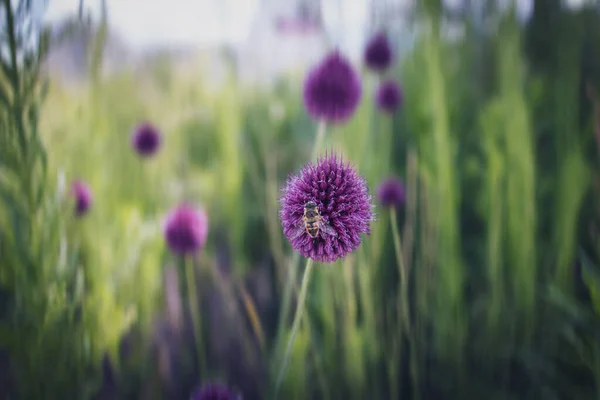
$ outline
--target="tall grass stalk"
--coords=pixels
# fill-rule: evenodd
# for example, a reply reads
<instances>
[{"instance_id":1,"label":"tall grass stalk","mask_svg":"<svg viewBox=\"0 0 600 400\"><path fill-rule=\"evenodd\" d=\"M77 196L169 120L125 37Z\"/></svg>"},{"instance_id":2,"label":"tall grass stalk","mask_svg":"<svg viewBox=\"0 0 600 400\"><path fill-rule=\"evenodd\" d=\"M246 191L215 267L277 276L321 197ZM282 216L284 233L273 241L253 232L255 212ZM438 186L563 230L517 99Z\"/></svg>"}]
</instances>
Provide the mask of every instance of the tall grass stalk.
<instances>
[{"instance_id":1,"label":"tall grass stalk","mask_svg":"<svg viewBox=\"0 0 600 400\"><path fill-rule=\"evenodd\" d=\"M186 278L186 282L188 286L187 291L187 299L193 326L194 341L199 372L202 379L205 375L206 367L206 362L203 350L204 343L203 342L200 321L200 316L198 304L199 300L197 290L194 258L191 256L184 256L183 261Z\"/></svg>"},{"instance_id":2,"label":"tall grass stalk","mask_svg":"<svg viewBox=\"0 0 600 400\"><path fill-rule=\"evenodd\" d=\"M299 327L303 311L307 293L308 285L313 266L313 260L308 257L300 289L295 315L291 330L290 336L288 342L283 358L280 370L276 381L275 390L275 398L277 398L280 387L285 375L289 361L290 354L293 346L295 337Z\"/></svg>"},{"instance_id":3,"label":"tall grass stalk","mask_svg":"<svg viewBox=\"0 0 600 400\"><path fill-rule=\"evenodd\" d=\"M464 346L466 338L466 317L464 309L464 289L465 273L460 251L459 217L458 212L459 198L457 193L459 186L456 176L456 169L453 155L455 147L454 139L451 133L443 61L443 46L438 25L428 26L424 34L424 70L427 83L426 93L429 110L433 150L422 149L423 155L429 155L431 166L431 187L435 193L436 222L438 260L444 260L444 266L436 269L436 327L435 331L436 349L442 358L448 358L461 365L463 362ZM458 366L458 372L463 373L462 366Z\"/></svg>"},{"instance_id":4,"label":"tall grass stalk","mask_svg":"<svg viewBox=\"0 0 600 400\"><path fill-rule=\"evenodd\" d=\"M397 266L399 270L400 286L397 304L398 310L401 314L399 320L402 321L402 328L400 332L405 334L410 347L409 354L410 373L413 389L413 399L420 399L420 387L417 352L416 343L410 315L409 280L410 269L407 266L402 251L402 246L401 239L397 225L398 221L396 207L390 208L390 219L393 236Z\"/></svg>"},{"instance_id":5,"label":"tall grass stalk","mask_svg":"<svg viewBox=\"0 0 600 400\"><path fill-rule=\"evenodd\" d=\"M520 51L520 35L513 16L507 22L498 49L500 62L499 71L499 93L502 103L502 115L501 132L507 169L505 195L505 202L508 212L506 220L508 252L509 261L512 269L510 273L512 294L517 302L518 312L522 319L522 334L528 339L533 333L533 326L535 322L535 300L536 296L537 260L535 244L536 236L535 191L535 165L533 141L529 118L529 111L524 94L524 73Z\"/></svg>"}]
</instances>

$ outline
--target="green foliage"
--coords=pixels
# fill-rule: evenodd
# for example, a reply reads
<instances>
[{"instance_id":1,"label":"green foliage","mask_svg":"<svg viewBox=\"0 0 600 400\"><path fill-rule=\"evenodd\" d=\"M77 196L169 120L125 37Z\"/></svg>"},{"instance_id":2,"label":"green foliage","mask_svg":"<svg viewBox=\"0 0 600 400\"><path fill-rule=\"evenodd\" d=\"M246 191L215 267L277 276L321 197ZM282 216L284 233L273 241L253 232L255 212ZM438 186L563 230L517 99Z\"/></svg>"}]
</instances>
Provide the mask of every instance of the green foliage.
<instances>
[{"instance_id":1,"label":"green foliage","mask_svg":"<svg viewBox=\"0 0 600 400\"><path fill-rule=\"evenodd\" d=\"M323 149L334 149L359 168L374 193L379 182L391 174L405 178L408 202L396 214L378 207L371 233L356 252L331 266L314 265L304 312L282 386L282 398L589 398L600 393L600 207L600 184L594 131L600 127L582 87L600 82L600 64L583 47L600 45L599 17L585 9L576 13L537 3L531 23L522 28L511 13L499 15L486 33L464 13L465 36L452 40L442 36L443 10L440 1L429 1L418 11L418 39L388 75L400 80L406 104L395 116L382 116L373 105L373 94L380 77L364 71L364 99L350 123L327 130ZM0 77L0 149L0 295L0 342L0 349L8 348L22 398L86 398L109 385L98 369L105 354L110 354L121 397L186 398L199 381L191 344L184 334L169 336L162 329L176 317L162 306L168 291L163 282L163 269L180 263L164 247L160 224L167 211L182 200L200 204L208 211L210 232L206 249L196 261L203 347L209 373L199 379L220 378L241 389L248 398L265 398L279 371L298 291L300 258L292 253L279 223L279 187L311 157L317 127L302 110L301 78L286 75L271 88L242 87L230 73L213 89L199 66L177 71L167 58L159 58L140 74L127 70L105 77L102 72L102 49L108 33L105 18L94 31L89 81L73 86L52 85L41 109L45 88L38 75L46 41L29 50L17 39L25 4L6 23L7 52ZM142 160L129 147L129 133L144 119L159 127L165 139L158 155ZM95 201L86 217L74 220L65 182L82 177L92 188ZM402 286L390 222L399 226L402 257L409 275L408 288ZM125 333L135 348L129 356L118 355ZM548 15L565 31L552 34L542 23ZM409 314L408 329L401 321Z\"/></svg>"}]
</instances>

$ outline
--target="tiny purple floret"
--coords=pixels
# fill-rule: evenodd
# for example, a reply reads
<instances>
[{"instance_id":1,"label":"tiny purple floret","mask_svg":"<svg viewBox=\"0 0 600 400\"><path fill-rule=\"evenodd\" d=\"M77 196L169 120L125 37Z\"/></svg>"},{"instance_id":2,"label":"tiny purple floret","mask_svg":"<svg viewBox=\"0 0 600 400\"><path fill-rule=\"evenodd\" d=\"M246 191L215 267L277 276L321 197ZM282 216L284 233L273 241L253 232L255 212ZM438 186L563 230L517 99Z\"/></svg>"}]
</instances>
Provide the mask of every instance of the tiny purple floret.
<instances>
[{"instance_id":1,"label":"tiny purple floret","mask_svg":"<svg viewBox=\"0 0 600 400\"><path fill-rule=\"evenodd\" d=\"M366 181L350 164L344 164L341 159L332 153L319 159L316 164L310 163L302 168L299 174L291 176L282 190L280 217L285 235L295 250L305 257L324 263L332 263L358 248L361 243L361 233L370 234L370 224L374 218L372 201ZM322 228L316 237L312 238L306 230L303 222L304 206L310 201L315 202L323 219L335 234L325 233Z\"/></svg>"},{"instance_id":2,"label":"tiny purple floret","mask_svg":"<svg viewBox=\"0 0 600 400\"><path fill-rule=\"evenodd\" d=\"M396 111L401 105L403 100L403 96L401 90L399 86L395 81L391 80L386 80L380 84L376 94L376 103L380 110L387 113L392 113Z\"/></svg>"},{"instance_id":3,"label":"tiny purple floret","mask_svg":"<svg viewBox=\"0 0 600 400\"><path fill-rule=\"evenodd\" d=\"M337 49L330 53L317 65L310 70L305 80L303 94L304 104L308 113L313 119L333 124L342 124L351 118L358 107L362 94L362 85L358 74L350 63Z\"/></svg>"},{"instance_id":4,"label":"tiny purple floret","mask_svg":"<svg viewBox=\"0 0 600 400\"><path fill-rule=\"evenodd\" d=\"M132 135L132 146L139 155L143 157L149 157L156 153L161 144L161 135L157 128L148 122L143 122L136 127Z\"/></svg>"},{"instance_id":5,"label":"tiny purple floret","mask_svg":"<svg viewBox=\"0 0 600 400\"><path fill-rule=\"evenodd\" d=\"M208 227L208 218L206 212L202 209L197 209L187 204L182 204L170 212L166 219L164 230L165 239L172 252L178 255L185 256L195 253L203 249L207 239Z\"/></svg>"},{"instance_id":6,"label":"tiny purple floret","mask_svg":"<svg viewBox=\"0 0 600 400\"><path fill-rule=\"evenodd\" d=\"M395 177L390 177L381 182L377 191L377 197L380 204L385 207L398 207L403 205L405 201L405 189L403 184L401 180Z\"/></svg>"},{"instance_id":7,"label":"tiny purple floret","mask_svg":"<svg viewBox=\"0 0 600 400\"><path fill-rule=\"evenodd\" d=\"M93 198L91 190L87 184L81 180L75 180L72 184L72 193L75 199L75 216L82 216L87 213L92 204Z\"/></svg>"},{"instance_id":8,"label":"tiny purple floret","mask_svg":"<svg viewBox=\"0 0 600 400\"><path fill-rule=\"evenodd\" d=\"M241 400L242 398L239 394L234 392L226 386L220 383L207 383L207 384L198 389L191 397L190 400Z\"/></svg>"},{"instance_id":9,"label":"tiny purple floret","mask_svg":"<svg viewBox=\"0 0 600 400\"><path fill-rule=\"evenodd\" d=\"M378 33L367 43L364 54L364 64L370 69L377 72L383 72L390 67L392 60L392 50L391 45L387 37L384 33Z\"/></svg>"}]
</instances>

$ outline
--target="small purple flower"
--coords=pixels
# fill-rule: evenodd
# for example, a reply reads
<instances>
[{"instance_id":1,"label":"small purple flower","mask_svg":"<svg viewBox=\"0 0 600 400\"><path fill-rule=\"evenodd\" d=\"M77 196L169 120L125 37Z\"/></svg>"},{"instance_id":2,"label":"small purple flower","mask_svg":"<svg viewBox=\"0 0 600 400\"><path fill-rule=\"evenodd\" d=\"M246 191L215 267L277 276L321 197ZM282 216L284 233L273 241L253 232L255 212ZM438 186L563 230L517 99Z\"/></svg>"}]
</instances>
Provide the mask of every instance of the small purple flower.
<instances>
[{"instance_id":1,"label":"small purple flower","mask_svg":"<svg viewBox=\"0 0 600 400\"><path fill-rule=\"evenodd\" d=\"M391 45L387 37L384 33L378 33L367 43L364 54L364 62L369 69L378 72L383 72L390 67L392 60L392 50Z\"/></svg>"},{"instance_id":2,"label":"small purple flower","mask_svg":"<svg viewBox=\"0 0 600 400\"><path fill-rule=\"evenodd\" d=\"M195 392L189 400L240 400L243 398L237 393L236 393L223 384L217 383L207 383Z\"/></svg>"},{"instance_id":3,"label":"small purple flower","mask_svg":"<svg viewBox=\"0 0 600 400\"><path fill-rule=\"evenodd\" d=\"M405 201L405 189L403 184L400 179L394 177L390 177L381 182L378 188L377 193L377 197L381 205L388 207L395 207L402 206Z\"/></svg>"},{"instance_id":4,"label":"small purple flower","mask_svg":"<svg viewBox=\"0 0 600 400\"><path fill-rule=\"evenodd\" d=\"M81 180L75 180L72 184L72 193L75 198L75 212L76 216L82 216L87 213L92 204L93 198L91 190L86 183Z\"/></svg>"},{"instance_id":5,"label":"small purple flower","mask_svg":"<svg viewBox=\"0 0 600 400\"><path fill-rule=\"evenodd\" d=\"M132 135L132 146L139 155L143 157L148 157L156 153L161 143L161 134L153 125L148 122L144 122L136 127Z\"/></svg>"},{"instance_id":6,"label":"small purple flower","mask_svg":"<svg viewBox=\"0 0 600 400\"><path fill-rule=\"evenodd\" d=\"M330 153L319 159L315 165L311 163L303 167L298 175L290 177L282 191L280 217L285 234L294 249L304 256L323 263L331 263L357 249L361 243L361 233L370 234L370 224L373 219L373 207L366 181L351 165L343 163L341 159ZM319 233L313 238L307 231L303 222L304 208L310 202L314 202L325 224L319 223Z\"/></svg>"},{"instance_id":7,"label":"small purple flower","mask_svg":"<svg viewBox=\"0 0 600 400\"><path fill-rule=\"evenodd\" d=\"M312 118L334 124L343 123L352 117L360 101L362 94L362 86L359 76L350 63L339 51L335 50L328 54L323 61L312 69L308 74L304 83L304 103L308 113Z\"/></svg>"},{"instance_id":8,"label":"small purple flower","mask_svg":"<svg viewBox=\"0 0 600 400\"><path fill-rule=\"evenodd\" d=\"M381 83L377 91L376 96L376 103L380 110L387 113L391 113L395 112L402 103L403 97L401 90L399 86L395 81L391 80L386 80Z\"/></svg>"},{"instance_id":9,"label":"small purple flower","mask_svg":"<svg viewBox=\"0 0 600 400\"><path fill-rule=\"evenodd\" d=\"M164 228L164 236L169 247L173 253L183 256L194 253L202 249L206 242L208 230L208 219L207 215L203 209L198 209L186 204L182 204L177 207L167 216Z\"/></svg>"}]
</instances>

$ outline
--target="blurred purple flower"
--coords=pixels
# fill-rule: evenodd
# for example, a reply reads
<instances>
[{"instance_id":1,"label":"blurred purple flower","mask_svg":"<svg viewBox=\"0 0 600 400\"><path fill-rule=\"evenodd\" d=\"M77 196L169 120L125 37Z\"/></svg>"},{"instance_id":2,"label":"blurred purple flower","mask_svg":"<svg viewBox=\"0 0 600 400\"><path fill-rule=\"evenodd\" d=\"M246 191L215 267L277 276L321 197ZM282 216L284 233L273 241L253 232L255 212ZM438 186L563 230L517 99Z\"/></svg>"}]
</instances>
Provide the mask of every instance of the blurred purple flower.
<instances>
[{"instance_id":1,"label":"blurred purple flower","mask_svg":"<svg viewBox=\"0 0 600 400\"><path fill-rule=\"evenodd\" d=\"M136 127L132 135L132 146L139 155L143 157L148 157L156 153L161 143L161 134L153 125L148 122L144 122Z\"/></svg>"},{"instance_id":2,"label":"blurred purple flower","mask_svg":"<svg viewBox=\"0 0 600 400\"><path fill-rule=\"evenodd\" d=\"M383 111L388 113L392 113L398 109L401 104L403 100L403 96L401 90L399 86L395 81L391 80L386 80L381 83L377 91L376 96L376 102L379 109Z\"/></svg>"},{"instance_id":3,"label":"blurred purple flower","mask_svg":"<svg viewBox=\"0 0 600 400\"><path fill-rule=\"evenodd\" d=\"M75 198L75 212L76 216L82 216L87 213L92 204L93 198L91 190L86 183L81 180L75 180L72 184L72 193Z\"/></svg>"},{"instance_id":4,"label":"blurred purple flower","mask_svg":"<svg viewBox=\"0 0 600 400\"><path fill-rule=\"evenodd\" d=\"M367 43L364 54L364 62L369 69L378 72L383 72L390 67L392 60L392 50L391 45L387 37L384 33L378 33Z\"/></svg>"},{"instance_id":5,"label":"blurred purple flower","mask_svg":"<svg viewBox=\"0 0 600 400\"><path fill-rule=\"evenodd\" d=\"M405 201L405 189L403 184L401 180L394 177L390 177L381 182L377 190L377 197L380 204L386 207L395 207L402 206Z\"/></svg>"},{"instance_id":6,"label":"blurred purple flower","mask_svg":"<svg viewBox=\"0 0 600 400\"><path fill-rule=\"evenodd\" d=\"M309 115L314 119L334 124L346 122L354 113L360 101L362 94L362 86L359 76L350 63L337 49L330 53L317 65L310 70L305 80L303 95L305 106Z\"/></svg>"},{"instance_id":7,"label":"blurred purple flower","mask_svg":"<svg viewBox=\"0 0 600 400\"><path fill-rule=\"evenodd\" d=\"M361 244L361 233L370 234L370 224L373 219L373 207L365 179L349 164L344 165L341 159L332 154L320 158L315 165L311 163L302 168L299 175L290 177L282 191L280 217L285 234L294 249L304 256L320 262L331 263L353 251ZM306 232L303 221L304 205L310 201L315 202L322 217L328 227L329 234L321 229L317 237L313 238Z\"/></svg>"},{"instance_id":8,"label":"blurred purple flower","mask_svg":"<svg viewBox=\"0 0 600 400\"><path fill-rule=\"evenodd\" d=\"M189 400L240 400L243 398L237 393L236 393L223 384L217 383L207 383L196 391Z\"/></svg>"},{"instance_id":9,"label":"blurred purple flower","mask_svg":"<svg viewBox=\"0 0 600 400\"><path fill-rule=\"evenodd\" d=\"M202 249L206 242L208 230L208 217L206 213L203 209L198 209L186 204L182 204L171 211L167 217L164 228L164 235L167 243L172 252L182 256L194 253Z\"/></svg>"}]
</instances>

